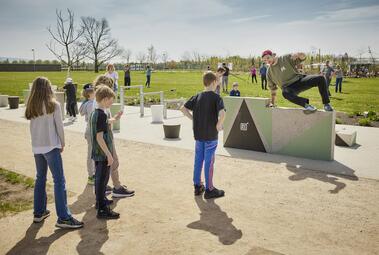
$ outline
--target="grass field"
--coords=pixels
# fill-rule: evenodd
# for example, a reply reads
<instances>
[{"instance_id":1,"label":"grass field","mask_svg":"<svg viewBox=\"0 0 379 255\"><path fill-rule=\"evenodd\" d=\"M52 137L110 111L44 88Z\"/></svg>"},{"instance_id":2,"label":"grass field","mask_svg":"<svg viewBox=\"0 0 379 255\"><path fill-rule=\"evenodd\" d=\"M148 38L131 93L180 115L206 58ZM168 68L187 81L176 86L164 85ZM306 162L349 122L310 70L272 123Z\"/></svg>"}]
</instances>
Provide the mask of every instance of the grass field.
<instances>
[{"instance_id":1,"label":"grass field","mask_svg":"<svg viewBox=\"0 0 379 255\"><path fill-rule=\"evenodd\" d=\"M359 111L360 112L372 110L379 113L379 78L362 78L358 79L354 78L348 79L343 80L343 94L335 94L333 85L331 88L332 95L331 102L334 108L338 111L351 113ZM156 72L152 74L152 79L151 88L145 91L157 91L164 90L166 98L188 98L192 95L202 90L202 72L177 72ZM45 76L51 80L54 85L63 86L66 76L66 72L0 72L0 94L14 95L23 96L22 89L27 89L29 84L36 76ZM260 83L256 84L252 84L247 74L240 74L236 76L229 76L229 88L234 81L239 83L242 96L248 96L269 97L269 92L261 90ZM98 74L91 72L72 72L73 81L81 86L94 80ZM302 94L302 96L310 98L310 102L319 108L323 108L317 87ZM132 72L132 85L144 84L145 80L145 76L143 72ZM291 107L295 106L280 95L278 97L278 105ZM120 79L118 84L124 84L123 72L119 72ZM131 91L126 94L130 97L135 92Z\"/></svg>"}]
</instances>

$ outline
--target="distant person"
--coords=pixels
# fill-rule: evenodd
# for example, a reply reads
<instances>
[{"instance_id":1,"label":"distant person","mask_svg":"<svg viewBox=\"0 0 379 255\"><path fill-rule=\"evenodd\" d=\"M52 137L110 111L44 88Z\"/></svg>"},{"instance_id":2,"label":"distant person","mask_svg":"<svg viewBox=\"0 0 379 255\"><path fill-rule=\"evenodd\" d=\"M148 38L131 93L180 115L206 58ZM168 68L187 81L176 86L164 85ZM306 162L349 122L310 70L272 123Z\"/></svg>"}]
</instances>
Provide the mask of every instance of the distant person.
<instances>
[{"instance_id":1,"label":"distant person","mask_svg":"<svg viewBox=\"0 0 379 255\"><path fill-rule=\"evenodd\" d=\"M152 71L151 67L148 65L146 68L146 80L145 87L150 88L151 77Z\"/></svg>"},{"instance_id":2,"label":"distant person","mask_svg":"<svg viewBox=\"0 0 379 255\"><path fill-rule=\"evenodd\" d=\"M255 66L253 65L250 70L251 77L252 79L252 83L254 83L254 79L256 84L257 82L256 73L257 71Z\"/></svg>"},{"instance_id":3,"label":"distant person","mask_svg":"<svg viewBox=\"0 0 379 255\"><path fill-rule=\"evenodd\" d=\"M217 83L215 93L219 95L220 95L220 91L223 77L223 73L224 74L226 70L222 67L219 67L217 70L216 74L217 78ZM207 71L210 72L212 71Z\"/></svg>"},{"instance_id":4,"label":"distant person","mask_svg":"<svg viewBox=\"0 0 379 255\"><path fill-rule=\"evenodd\" d=\"M240 91L238 90L239 84L236 82L234 82L232 86L233 88L230 92L230 96L233 96L240 97Z\"/></svg>"},{"instance_id":5,"label":"distant person","mask_svg":"<svg viewBox=\"0 0 379 255\"><path fill-rule=\"evenodd\" d=\"M190 98L181 109L184 115L193 121L193 127L194 137L196 142L195 147L195 156L193 180L194 186L194 195L197 196L201 195L204 191L204 186L201 181L201 176L203 165L204 167L205 183L205 191L204 198L207 199L215 198L224 196L225 192L214 187L213 182L213 178L215 155L218 142L218 132L222 130L225 114L224 104L222 98L214 92L217 85L217 76L212 72L206 72L203 77L204 91Z\"/></svg>"},{"instance_id":6,"label":"distant person","mask_svg":"<svg viewBox=\"0 0 379 255\"><path fill-rule=\"evenodd\" d=\"M282 96L293 103L304 107L305 113L311 113L317 110L315 107L309 104L309 99L300 97L299 98L298 94L314 87L318 87L324 106L324 111L334 111L330 104L329 96L327 90L325 78L321 75L306 75L298 73L296 66L298 63L304 61L307 56L303 53L298 53L290 54L278 57L269 50L267 50L262 53L262 59L265 63L270 65L267 72L267 78L269 87L271 91L271 102L270 106L275 106L277 91L278 87L282 88Z\"/></svg>"},{"instance_id":7,"label":"distant person","mask_svg":"<svg viewBox=\"0 0 379 255\"><path fill-rule=\"evenodd\" d=\"M262 65L260 69L261 82L262 90L267 90L267 76L266 78L267 71L267 67L265 63L262 63Z\"/></svg>"},{"instance_id":8,"label":"distant person","mask_svg":"<svg viewBox=\"0 0 379 255\"><path fill-rule=\"evenodd\" d=\"M37 174L34 189L34 217L33 222L38 223L43 222L46 218L50 216L50 212L47 208L46 182L48 167L50 170L54 180L54 196L56 213L58 217L56 227L74 229L83 227L83 223L73 218L67 205L67 195L62 158L61 153L63 153L65 145L64 129L60 104L55 100L50 81L46 78L42 77L38 77L33 82L29 99L26 107L25 114L26 119L30 120L30 128L32 148L34 156Z\"/></svg>"},{"instance_id":9,"label":"distant person","mask_svg":"<svg viewBox=\"0 0 379 255\"><path fill-rule=\"evenodd\" d=\"M71 78L67 78L63 87L64 90L65 88L66 96L66 107L70 117L69 116L69 121L75 121L76 119L77 100L76 97L76 88Z\"/></svg>"},{"instance_id":10,"label":"distant person","mask_svg":"<svg viewBox=\"0 0 379 255\"><path fill-rule=\"evenodd\" d=\"M113 87L114 93L115 91L117 96L118 86L118 81L119 77L117 71L115 71L115 69L114 65L110 63L106 67L107 72L104 74L108 77L112 78L114 82Z\"/></svg>"},{"instance_id":11,"label":"distant person","mask_svg":"<svg viewBox=\"0 0 379 255\"><path fill-rule=\"evenodd\" d=\"M79 109L80 114L85 117L86 126L85 133L85 138L87 142L87 170L88 176L87 183L90 185L94 185L95 179L95 169L94 162L91 157L92 151L92 142L90 130L90 123L89 121L91 113L94 111L94 105L95 93L94 89L91 84L86 84L83 88L82 95L84 98L84 100L81 105Z\"/></svg>"},{"instance_id":12,"label":"distant person","mask_svg":"<svg viewBox=\"0 0 379 255\"><path fill-rule=\"evenodd\" d=\"M337 67L335 71L336 79L335 88L335 92L340 91L338 92L342 93L342 87L343 75L343 71L340 66L341 65L337 65Z\"/></svg>"},{"instance_id":13,"label":"distant person","mask_svg":"<svg viewBox=\"0 0 379 255\"><path fill-rule=\"evenodd\" d=\"M331 94L329 88L331 81L332 75L334 71L334 69L330 66L330 62L328 61L327 60L325 66L322 71L322 72L326 80L326 84L329 97L330 95L331 97Z\"/></svg>"},{"instance_id":14,"label":"distant person","mask_svg":"<svg viewBox=\"0 0 379 255\"><path fill-rule=\"evenodd\" d=\"M131 86L131 80L130 67L127 63L127 65L125 65L124 72L124 86ZM127 88L125 89L129 89L131 88Z\"/></svg>"},{"instance_id":15,"label":"distant person","mask_svg":"<svg viewBox=\"0 0 379 255\"><path fill-rule=\"evenodd\" d=\"M228 78L230 70L227 66L226 63L223 63L222 66L225 70L225 71L222 77L222 84L223 92L227 93L228 91Z\"/></svg>"}]
</instances>

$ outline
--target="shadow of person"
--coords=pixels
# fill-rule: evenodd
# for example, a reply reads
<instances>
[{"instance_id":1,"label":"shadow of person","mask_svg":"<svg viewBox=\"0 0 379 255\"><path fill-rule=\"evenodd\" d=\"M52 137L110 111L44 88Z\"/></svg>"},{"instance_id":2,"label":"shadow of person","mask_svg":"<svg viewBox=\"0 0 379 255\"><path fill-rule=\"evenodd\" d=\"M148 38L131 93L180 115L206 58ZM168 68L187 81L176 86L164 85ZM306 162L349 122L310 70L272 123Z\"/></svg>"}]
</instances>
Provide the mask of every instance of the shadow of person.
<instances>
[{"instance_id":1,"label":"shadow of person","mask_svg":"<svg viewBox=\"0 0 379 255\"><path fill-rule=\"evenodd\" d=\"M99 219L96 218L97 211L94 206L95 204L95 196L93 190L93 186L87 185L82 194L78 196L78 200L71 206L71 210L76 213L85 213L82 220L85 224L85 227L79 230L79 234L81 239L76 248L77 252L80 254L105 254L100 251L102 247L109 238L109 231L107 228L107 220ZM114 208L116 207L119 199L114 199L111 207Z\"/></svg>"},{"instance_id":2,"label":"shadow of person","mask_svg":"<svg viewBox=\"0 0 379 255\"><path fill-rule=\"evenodd\" d=\"M195 201L200 210L200 220L191 223L187 225L188 228L207 231L214 235L218 236L220 242L225 245L229 245L233 244L242 237L242 231L237 229L232 223L233 219L228 217L228 215L215 203L214 199L207 200L203 200L202 196L196 196Z\"/></svg>"},{"instance_id":3,"label":"shadow of person","mask_svg":"<svg viewBox=\"0 0 379 255\"><path fill-rule=\"evenodd\" d=\"M23 239L18 242L13 248L6 253L8 255L17 255L24 254L22 255L33 254L47 254L51 245L57 240L67 233L75 230L60 229L56 229L53 234L46 237L41 237L36 239L38 232L44 224L44 222L38 224L32 223L27 230Z\"/></svg>"},{"instance_id":4,"label":"shadow of person","mask_svg":"<svg viewBox=\"0 0 379 255\"><path fill-rule=\"evenodd\" d=\"M341 190L345 188L346 184L340 181L339 180L338 182L339 178L344 178L350 180L354 180L354 181L358 180L358 177L354 175L353 176L341 175L334 174L322 172L303 169L301 169L294 167L287 166L287 169L291 172L295 174L287 178L292 181L297 181L304 180L308 178L312 178L317 180L335 185L334 189L329 190L329 193L336 194ZM328 176L330 175L335 175L333 176Z\"/></svg>"}]
</instances>

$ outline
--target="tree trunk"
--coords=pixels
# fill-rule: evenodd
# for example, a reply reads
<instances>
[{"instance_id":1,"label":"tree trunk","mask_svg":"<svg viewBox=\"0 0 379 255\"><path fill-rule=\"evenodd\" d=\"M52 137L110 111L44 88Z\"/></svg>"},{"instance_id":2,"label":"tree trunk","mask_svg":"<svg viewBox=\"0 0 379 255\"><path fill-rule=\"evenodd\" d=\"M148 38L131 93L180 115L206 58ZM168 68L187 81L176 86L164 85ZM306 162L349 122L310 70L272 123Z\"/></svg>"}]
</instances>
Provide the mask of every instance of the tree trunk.
<instances>
[{"instance_id":1,"label":"tree trunk","mask_svg":"<svg viewBox=\"0 0 379 255\"><path fill-rule=\"evenodd\" d=\"M95 58L94 65L95 73L98 73L99 71L99 67L97 58Z\"/></svg>"}]
</instances>

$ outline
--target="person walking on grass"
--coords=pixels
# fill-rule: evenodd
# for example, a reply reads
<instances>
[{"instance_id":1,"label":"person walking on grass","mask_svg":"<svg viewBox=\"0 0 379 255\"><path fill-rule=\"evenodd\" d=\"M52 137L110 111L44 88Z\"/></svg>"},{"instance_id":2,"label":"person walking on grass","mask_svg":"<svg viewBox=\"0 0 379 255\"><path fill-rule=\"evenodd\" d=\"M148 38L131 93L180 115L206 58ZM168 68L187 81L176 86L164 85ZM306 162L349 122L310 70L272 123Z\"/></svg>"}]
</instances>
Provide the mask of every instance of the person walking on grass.
<instances>
[{"instance_id":1,"label":"person walking on grass","mask_svg":"<svg viewBox=\"0 0 379 255\"><path fill-rule=\"evenodd\" d=\"M224 93L227 93L228 91L228 79L230 70L228 66L227 67L226 63L222 63L222 67L225 71L222 76L222 88Z\"/></svg>"},{"instance_id":2,"label":"person walking on grass","mask_svg":"<svg viewBox=\"0 0 379 255\"><path fill-rule=\"evenodd\" d=\"M261 78L261 82L262 90L267 90L267 80L266 76L267 72L267 67L265 63L263 62L261 67L259 71L260 73Z\"/></svg>"},{"instance_id":3,"label":"person walking on grass","mask_svg":"<svg viewBox=\"0 0 379 255\"><path fill-rule=\"evenodd\" d=\"M207 199L215 198L224 196L225 192L214 187L213 184L213 178L215 157L215 153L218 142L218 132L222 130L223 123L225 118L225 112L223 100L215 91L217 84L217 76L212 72L206 72L203 77L204 91L190 98L181 109L184 115L193 121L193 127L194 137L196 142L195 147L195 156L193 180L194 186L194 192L195 196L201 195L204 191L204 186L201 181L201 173L204 164L205 184L205 191L204 198Z\"/></svg>"},{"instance_id":4,"label":"person walking on grass","mask_svg":"<svg viewBox=\"0 0 379 255\"><path fill-rule=\"evenodd\" d=\"M278 86L281 88L283 97L293 103L303 107L306 113L311 113L317 110L315 107L309 104L309 99L297 96L298 94L314 87L318 87L319 92L323 102L325 111L333 111L333 108L331 107L325 79L322 75L306 75L298 73L296 66L299 63L305 60L306 56L304 53L298 53L290 54L278 57L269 50L265 50L262 54L262 60L269 65L267 76L268 84L271 91L271 101L270 106L275 106Z\"/></svg>"},{"instance_id":5,"label":"person walking on grass","mask_svg":"<svg viewBox=\"0 0 379 255\"><path fill-rule=\"evenodd\" d=\"M107 77L112 78L114 82L112 90L116 93L117 96L118 86L118 81L119 77L117 71L115 71L115 69L114 65L110 63L106 67L107 72L105 74Z\"/></svg>"},{"instance_id":6,"label":"person walking on grass","mask_svg":"<svg viewBox=\"0 0 379 255\"><path fill-rule=\"evenodd\" d=\"M131 80L130 67L127 63L127 65L125 65L124 74L124 86L131 86ZM125 89L129 89L131 88L127 88Z\"/></svg>"},{"instance_id":7,"label":"person walking on grass","mask_svg":"<svg viewBox=\"0 0 379 255\"><path fill-rule=\"evenodd\" d=\"M148 65L146 68L146 80L145 87L150 88L151 76L152 72L152 68Z\"/></svg>"},{"instance_id":8,"label":"person walking on grass","mask_svg":"<svg viewBox=\"0 0 379 255\"><path fill-rule=\"evenodd\" d=\"M337 65L337 67L335 71L336 78L335 89L336 94L339 90L340 93L342 93L342 87L343 75L343 71L340 66L341 65Z\"/></svg>"},{"instance_id":9,"label":"person walking on grass","mask_svg":"<svg viewBox=\"0 0 379 255\"><path fill-rule=\"evenodd\" d=\"M67 204L67 196L63 166L61 154L64 150L65 144L64 131L60 104L55 100L50 81L46 78L42 77L38 77L33 82L29 99L26 107L25 114L26 119L30 120L30 128L32 148L36 166L36 178L34 190L34 217L33 222L38 223L42 222L51 214L47 207L46 182L47 171L49 167L54 180L54 193L56 213L58 217L55 227L64 228L75 229L83 227L83 223L73 218Z\"/></svg>"},{"instance_id":10,"label":"person walking on grass","mask_svg":"<svg viewBox=\"0 0 379 255\"><path fill-rule=\"evenodd\" d=\"M329 97L331 96L330 90L329 88L334 70L330 65L330 61L326 61L325 67L323 68L322 73L324 76L326 80L326 85Z\"/></svg>"},{"instance_id":11,"label":"person walking on grass","mask_svg":"<svg viewBox=\"0 0 379 255\"><path fill-rule=\"evenodd\" d=\"M250 70L251 77L252 79L252 83L254 83L254 79L256 84L257 82L256 73L257 71L255 66L253 65Z\"/></svg>"}]
</instances>

